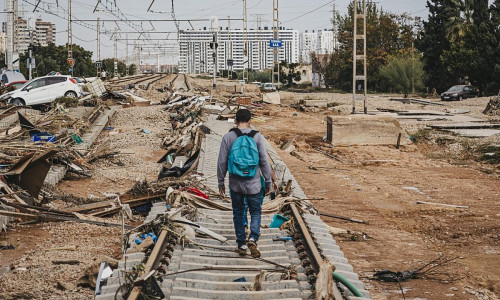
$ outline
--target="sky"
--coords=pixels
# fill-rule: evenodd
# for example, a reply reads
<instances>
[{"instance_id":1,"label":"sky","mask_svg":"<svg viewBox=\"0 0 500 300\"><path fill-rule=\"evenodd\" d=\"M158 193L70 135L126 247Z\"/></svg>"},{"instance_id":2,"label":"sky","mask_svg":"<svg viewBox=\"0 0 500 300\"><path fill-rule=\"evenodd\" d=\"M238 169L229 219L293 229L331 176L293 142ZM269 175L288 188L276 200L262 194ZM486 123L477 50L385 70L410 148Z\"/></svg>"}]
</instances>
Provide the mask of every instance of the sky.
<instances>
[{"instance_id":1,"label":"sky","mask_svg":"<svg viewBox=\"0 0 500 300\"><path fill-rule=\"evenodd\" d=\"M94 8L98 0L72 0L72 13L73 19L94 20L98 17L102 19L116 19L117 9L129 19L138 20L144 19L144 22L134 22L135 29L124 23L117 23L121 31L135 31L142 26L144 30L161 31L176 31L175 23L171 22L148 22L147 19L158 20L165 20L172 19L171 12L171 0L155 0L151 8L151 12L147 12L152 0L102 0L97 11L93 13ZM331 28L332 9L334 3L338 11L345 14L349 0L280 0L279 5L279 17L281 25L289 29L296 29L300 31L326 29ZM225 19L229 16L234 19L241 19L243 12L243 0L174 0L176 19L208 19L212 16ZM27 15L32 14L56 25L56 44L61 45L67 43L67 0L42 0L37 11L33 12L34 6L38 0L18 0L20 6L19 10ZM425 0L377 0L377 5L387 11L398 13L405 12L425 19L428 13ZM272 26L273 0L247 0L248 28L255 28L258 14L262 15L262 26ZM96 59L97 35L95 28L96 22L84 22L89 24L91 28L84 27L74 22L72 27L74 44L78 44L95 53L92 59ZM113 42L110 36L101 35L101 58L114 57ZM175 43L176 34L159 33L150 35L151 39L162 39L167 37L174 40L162 41L154 40L149 43L171 44ZM126 57L126 34L122 34L118 43L118 57L122 59ZM209 21L190 22L195 29L209 27ZM138 33L129 33L129 56L132 56L132 39L140 37ZM105 22L104 28L111 31L118 27L115 23ZM242 21L231 21L231 28L242 28ZM160 63L174 63L175 57L161 58ZM188 29L192 26L187 22L180 22L180 29ZM220 20L219 26L227 27L227 21ZM6 14L0 14L1 21L6 21ZM5 1L1 1L0 11L4 10ZM157 61L149 59L149 62Z\"/></svg>"}]
</instances>

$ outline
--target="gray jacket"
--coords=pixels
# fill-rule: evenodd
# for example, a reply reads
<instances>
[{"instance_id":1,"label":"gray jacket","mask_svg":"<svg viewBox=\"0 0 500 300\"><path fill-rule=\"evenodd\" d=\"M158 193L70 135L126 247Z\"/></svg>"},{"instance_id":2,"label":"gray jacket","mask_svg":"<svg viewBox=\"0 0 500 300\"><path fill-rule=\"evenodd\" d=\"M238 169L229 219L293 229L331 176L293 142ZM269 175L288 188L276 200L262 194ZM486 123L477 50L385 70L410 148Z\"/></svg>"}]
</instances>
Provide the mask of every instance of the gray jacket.
<instances>
[{"instance_id":1,"label":"gray jacket","mask_svg":"<svg viewBox=\"0 0 500 300\"><path fill-rule=\"evenodd\" d=\"M229 175L229 189L243 194L253 195L259 193L261 190L261 185L260 174L264 176L266 184L266 188L270 188L271 184L271 168L264 143L265 139L262 134L258 133L253 137L256 143L259 151L260 160L259 161L259 170L257 170L255 177L250 179L243 179ZM234 142L238 137L235 132L229 132L223 137L218 158L217 169L218 184L219 188L224 186L224 181L228 168L228 160L229 152ZM244 133L249 133L252 129L246 128L240 130Z\"/></svg>"}]
</instances>

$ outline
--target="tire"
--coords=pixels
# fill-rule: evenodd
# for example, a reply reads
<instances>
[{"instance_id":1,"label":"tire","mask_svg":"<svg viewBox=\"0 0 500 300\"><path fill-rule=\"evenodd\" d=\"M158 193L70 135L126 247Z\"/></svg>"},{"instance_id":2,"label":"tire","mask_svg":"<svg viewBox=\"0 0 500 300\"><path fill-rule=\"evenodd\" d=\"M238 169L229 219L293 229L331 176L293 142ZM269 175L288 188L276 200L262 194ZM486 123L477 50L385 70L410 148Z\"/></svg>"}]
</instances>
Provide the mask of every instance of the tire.
<instances>
[{"instance_id":1,"label":"tire","mask_svg":"<svg viewBox=\"0 0 500 300\"><path fill-rule=\"evenodd\" d=\"M11 103L16 106L24 106L26 105L24 100L20 98L15 98L17 99L14 99Z\"/></svg>"},{"instance_id":2,"label":"tire","mask_svg":"<svg viewBox=\"0 0 500 300\"><path fill-rule=\"evenodd\" d=\"M77 93L73 91L70 91L66 92L64 96L66 97L73 98L77 98Z\"/></svg>"}]
</instances>

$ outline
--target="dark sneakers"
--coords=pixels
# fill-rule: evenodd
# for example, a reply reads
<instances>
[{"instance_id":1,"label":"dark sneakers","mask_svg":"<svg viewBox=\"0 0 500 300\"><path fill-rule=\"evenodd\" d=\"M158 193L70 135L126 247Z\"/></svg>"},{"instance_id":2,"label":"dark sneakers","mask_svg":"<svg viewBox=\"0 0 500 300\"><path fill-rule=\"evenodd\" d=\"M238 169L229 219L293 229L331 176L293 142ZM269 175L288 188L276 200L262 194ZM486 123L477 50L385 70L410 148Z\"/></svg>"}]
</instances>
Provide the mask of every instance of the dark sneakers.
<instances>
[{"instance_id":1,"label":"dark sneakers","mask_svg":"<svg viewBox=\"0 0 500 300\"><path fill-rule=\"evenodd\" d=\"M250 249L251 255L251 256L255 258L259 258L261 255L256 243L252 237L247 243L248 249Z\"/></svg>"},{"instance_id":2,"label":"dark sneakers","mask_svg":"<svg viewBox=\"0 0 500 300\"><path fill-rule=\"evenodd\" d=\"M244 245L237 247L235 250L235 252L242 256L248 255L247 254L248 247L245 245Z\"/></svg>"}]
</instances>

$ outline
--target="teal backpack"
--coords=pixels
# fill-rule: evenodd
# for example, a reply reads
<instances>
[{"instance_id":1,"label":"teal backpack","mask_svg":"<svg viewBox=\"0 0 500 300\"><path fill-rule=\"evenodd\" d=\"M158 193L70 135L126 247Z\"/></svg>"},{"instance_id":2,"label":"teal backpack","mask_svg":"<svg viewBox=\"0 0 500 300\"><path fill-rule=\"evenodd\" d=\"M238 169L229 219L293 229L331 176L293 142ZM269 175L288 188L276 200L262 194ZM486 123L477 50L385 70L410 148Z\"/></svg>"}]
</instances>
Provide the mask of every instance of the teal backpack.
<instances>
[{"instance_id":1,"label":"teal backpack","mask_svg":"<svg viewBox=\"0 0 500 300\"><path fill-rule=\"evenodd\" d=\"M260 160L259 153L254 137L259 132L253 130L249 133L245 134L238 128L234 128L229 131L234 131L238 136L230 149L228 161L228 170L229 174L235 176L246 179L254 178L256 175L258 165Z\"/></svg>"}]
</instances>

